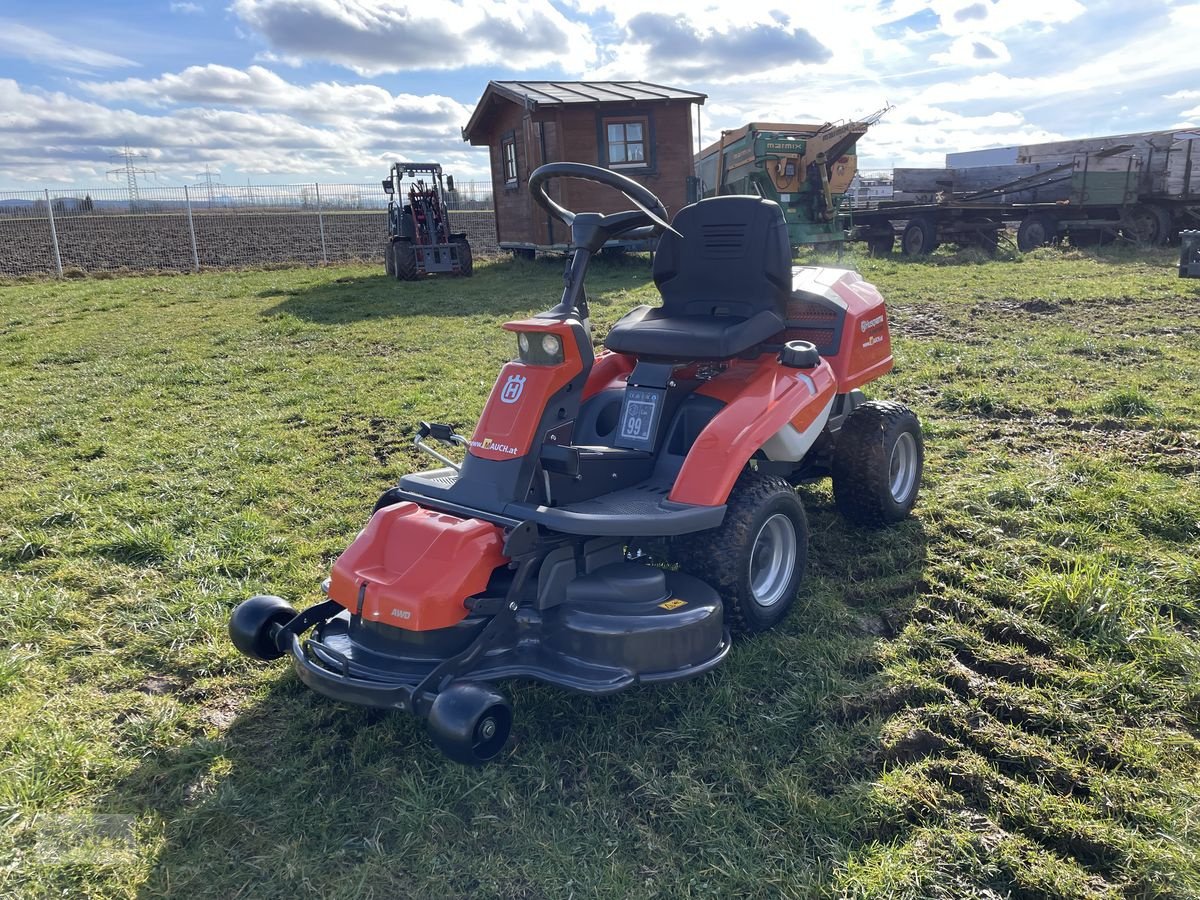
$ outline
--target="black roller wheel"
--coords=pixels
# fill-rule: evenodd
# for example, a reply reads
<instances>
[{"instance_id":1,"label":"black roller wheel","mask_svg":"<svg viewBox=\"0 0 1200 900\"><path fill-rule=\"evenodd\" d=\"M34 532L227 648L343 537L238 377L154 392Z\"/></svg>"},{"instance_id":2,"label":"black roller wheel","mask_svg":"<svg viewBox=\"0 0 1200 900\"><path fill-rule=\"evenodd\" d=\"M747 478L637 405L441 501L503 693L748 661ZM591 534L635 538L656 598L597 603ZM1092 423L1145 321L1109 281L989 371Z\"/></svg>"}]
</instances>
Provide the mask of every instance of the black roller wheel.
<instances>
[{"instance_id":1,"label":"black roller wheel","mask_svg":"<svg viewBox=\"0 0 1200 900\"><path fill-rule=\"evenodd\" d=\"M384 257L386 274L390 277L395 277L395 272L393 246L390 240L385 247Z\"/></svg>"},{"instance_id":2,"label":"black roller wheel","mask_svg":"<svg viewBox=\"0 0 1200 900\"><path fill-rule=\"evenodd\" d=\"M392 243L393 261L393 272L395 279L408 281L416 280L418 276L415 247L410 241L399 240Z\"/></svg>"},{"instance_id":3,"label":"black roller wheel","mask_svg":"<svg viewBox=\"0 0 1200 900\"><path fill-rule=\"evenodd\" d=\"M902 251L905 256L916 257L930 254L940 245L937 239L937 231L936 222L932 217L924 216L916 216L909 220L904 230L901 240Z\"/></svg>"},{"instance_id":4,"label":"black roller wheel","mask_svg":"<svg viewBox=\"0 0 1200 900\"><path fill-rule=\"evenodd\" d=\"M269 661L280 658L284 652L277 644L275 637L277 627L286 624L298 614L287 602L277 596L265 595L256 595L238 604L231 615L228 628L231 639L237 649L247 656L260 661Z\"/></svg>"},{"instance_id":5,"label":"black roller wheel","mask_svg":"<svg viewBox=\"0 0 1200 900\"><path fill-rule=\"evenodd\" d=\"M855 409L838 432L832 467L833 490L838 510L849 520L857 524L881 525L900 521L909 514L917 499L923 466L923 440L919 422L915 414L902 404L889 401L868 401Z\"/></svg>"},{"instance_id":6,"label":"black roller wheel","mask_svg":"<svg viewBox=\"0 0 1200 900\"><path fill-rule=\"evenodd\" d=\"M1019 251L1026 252L1053 243L1057 238L1057 223L1054 217L1039 213L1035 213L1024 218L1020 223L1017 233L1017 243Z\"/></svg>"},{"instance_id":7,"label":"black roller wheel","mask_svg":"<svg viewBox=\"0 0 1200 900\"><path fill-rule=\"evenodd\" d=\"M510 703L488 684L473 682L457 682L450 685L436 696L430 710L427 727L434 744L450 759L466 765L482 765L499 754L507 741L511 729L512 713Z\"/></svg>"},{"instance_id":8,"label":"black roller wheel","mask_svg":"<svg viewBox=\"0 0 1200 900\"><path fill-rule=\"evenodd\" d=\"M467 239L454 242L460 267L459 274L464 277L470 277L473 273L473 260L471 248Z\"/></svg>"},{"instance_id":9,"label":"black roller wheel","mask_svg":"<svg viewBox=\"0 0 1200 900\"><path fill-rule=\"evenodd\" d=\"M875 258L890 256L893 252L895 241L895 233L884 235L875 235L867 238L867 243L868 255Z\"/></svg>"},{"instance_id":10,"label":"black roller wheel","mask_svg":"<svg viewBox=\"0 0 1200 900\"><path fill-rule=\"evenodd\" d=\"M803 505L794 488L781 478L748 471L741 476L730 493L724 520L718 528L677 538L673 543L674 555L683 570L710 583L722 596L726 619L732 628L742 632L762 632L776 625L786 616L794 602L807 565L808 527Z\"/></svg>"}]
</instances>

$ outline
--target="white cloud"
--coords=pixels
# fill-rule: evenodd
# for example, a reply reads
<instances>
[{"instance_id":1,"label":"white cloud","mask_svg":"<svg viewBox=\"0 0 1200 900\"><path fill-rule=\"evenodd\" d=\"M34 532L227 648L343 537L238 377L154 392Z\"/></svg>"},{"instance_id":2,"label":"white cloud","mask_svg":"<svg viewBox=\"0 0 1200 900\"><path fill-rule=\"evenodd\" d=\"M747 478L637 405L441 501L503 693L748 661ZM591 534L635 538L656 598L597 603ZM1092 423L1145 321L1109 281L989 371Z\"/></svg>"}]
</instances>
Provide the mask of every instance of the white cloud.
<instances>
[{"instance_id":1,"label":"white cloud","mask_svg":"<svg viewBox=\"0 0 1200 900\"><path fill-rule=\"evenodd\" d=\"M1200 90L1180 90L1168 95L1164 95L1164 99L1170 101L1188 101L1200 99Z\"/></svg>"},{"instance_id":2,"label":"white cloud","mask_svg":"<svg viewBox=\"0 0 1200 900\"><path fill-rule=\"evenodd\" d=\"M933 54L930 58L934 63L972 67L994 67L1010 61L1011 57L1005 44L993 38L978 34L968 34L955 39L946 52Z\"/></svg>"},{"instance_id":3,"label":"white cloud","mask_svg":"<svg viewBox=\"0 0 1200 900\"><path fill-rule=\"evenodd\" d=\"M468 66L501 65L510 68L561 67L564 71L578 72L594 61L596 49L586 24L571 21L547 0L464 0L419 4L390 0L234 0L231 9L240 20L266 40L272 51L286 57L322 60L340 64L364 75L424 69L454 69Z\"/></svg>"},{"instance_id":4,"label":"white cloud","mask_svg":"<svg viewBox=\"0 0 1200 900\"><path fill-rule=\"evenodd\" d=\"M169 6L171 12L187 15L200 14L204 12L203 7L196 3L185 0L175 0L175 2L171 2Z\"/></svg>"},{"instance_id":5,"label":"white cloud","mask_svg":"<svg viewBox=\"0 0 1200 900\"><path fill-rule=\"evenodd\" d=\"M47 32L7 20L0 19L0 57L19 58L71 72L88 73L98 70L138 66L136 62L121 56L79 45L57 37Z\"/></svg>"},{"instance_id":6,"label":"white cloud","mask_svg":"<svg viewBox=\"0 0 1200 900\"><path fill-rule=\"evenodd\" d=\"M371 86L316 85L310 98L304 88L277 79L275 109L193 106L146 113L79 99L68 94L24 88L12 79L0 79L0 184L64 181L75 184L104 175L107 160L125 144L149 157L147 165L169 183L180 184L207 163L220 170L275 177L293 175L300 180L340 178L356 181L377 181L392 159L436 159L461 180L486 179L487 156L460 143L461 110L447 98L389 94ZM346 103L339 115L328 109L325 116L301 114L324 103L338 102L330 97L339 97ZM137 94L136 80L108 92ZM264 83L278 77L268 72L257 76ZM366 89L360 97L351 96L356 88ZM380 100L372 112L369 97ZM169 77L186 82L185 73ZM100 95L106 86L96 85Z\"/></svg>"}]
</instances>

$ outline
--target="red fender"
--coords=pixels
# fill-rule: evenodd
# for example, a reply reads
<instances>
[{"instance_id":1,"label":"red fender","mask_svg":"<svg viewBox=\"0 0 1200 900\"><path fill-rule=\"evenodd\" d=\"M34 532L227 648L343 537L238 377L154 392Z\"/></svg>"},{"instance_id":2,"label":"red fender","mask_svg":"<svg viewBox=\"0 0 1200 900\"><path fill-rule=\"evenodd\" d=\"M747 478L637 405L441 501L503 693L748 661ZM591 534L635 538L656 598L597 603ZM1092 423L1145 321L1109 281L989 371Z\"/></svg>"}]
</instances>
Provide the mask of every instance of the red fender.
<instances>
[{"instance_id":1,"label":"red fender","mask_svg":"<svg viewBox=\"0 0 1200 900\"><path fill-rule=\"evenodd\" d=\"M812 369L799 369L783 366L774 356L736 364L697 390L698 394L712 397L726 404L703 429L691 448L669 495L670 501L714 507L725 503L736 479L755 452L789 422L799 431L807 429L830 404L837 390L836 378L825 359Z\"/></svg>"}]
</instances>

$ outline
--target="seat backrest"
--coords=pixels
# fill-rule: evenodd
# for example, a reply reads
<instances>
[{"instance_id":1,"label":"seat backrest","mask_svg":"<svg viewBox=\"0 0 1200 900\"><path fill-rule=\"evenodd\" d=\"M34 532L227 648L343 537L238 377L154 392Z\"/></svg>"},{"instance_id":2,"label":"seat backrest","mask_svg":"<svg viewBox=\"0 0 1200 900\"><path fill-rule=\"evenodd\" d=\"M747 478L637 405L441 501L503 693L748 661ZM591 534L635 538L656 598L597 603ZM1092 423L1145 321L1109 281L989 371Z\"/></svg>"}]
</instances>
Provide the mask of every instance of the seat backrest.
<instances>
[{"instance_id":1,"label":"seat backrest","mask_svg":"<svg viewBox=\"0 0 1200 900\"><path fill-rule=\"evenodd\" d=\"M751 196L721 196L699 201L680 210L671 224L683 237L667 232L660 237L653 268L654 280L662 296L666 315L727 315L747 318L764 310L776 312L784 319L791 288L791 249L783 210L774 202Z\"/></svg>"}]
</instances>

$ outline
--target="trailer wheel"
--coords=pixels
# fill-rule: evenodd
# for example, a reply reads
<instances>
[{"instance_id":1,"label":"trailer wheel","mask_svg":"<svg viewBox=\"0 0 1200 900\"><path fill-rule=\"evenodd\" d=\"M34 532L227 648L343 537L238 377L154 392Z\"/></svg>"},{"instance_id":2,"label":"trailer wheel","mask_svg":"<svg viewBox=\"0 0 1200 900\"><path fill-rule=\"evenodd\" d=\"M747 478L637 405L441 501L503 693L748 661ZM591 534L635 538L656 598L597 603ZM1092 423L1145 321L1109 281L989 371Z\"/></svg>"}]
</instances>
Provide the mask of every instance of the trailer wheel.
<instances>
[{"instance_id":1,"label":"trailer wheel","mask_svg":"<svg viewBox=\"0 0 1200 900\"><path fill-rule=\"evenodd\" d=\"M399 240L392 243L394 276L399 280L411 281L416 280L418 276L415 246L408 240Z\"/></svg>"},{"instance_id":2,"label":"trailer wheel","mask_svg":"<svg viewBox=\"0 0 1200 900\"><path fill-rule=\"evenodd\" d=\"M468 241L465 239L455 242L455 246L460 268L458 275L465 277L470 277L473 273L473 261L472 252Z\"/></svg>"},{"instance_id":3,"label":"trailer wheel","mask_svg":"<svg viewBox=\"0 0 1200 900\"><path fill-rule=\"evenodd\" d=\"M1057 238L1057 222L1052 216L1036 213L1023 218L1017 230L1017 243L1019 251L1026 252L1053 243Z\"/></svg>"},{"instance_id":4,"label":"trailer wheel","mask_svg":"<svg viewBox=\"0 0 1200 900\"><path fill-rule=\"evenodd\" d=\"M806 567L809 536L806 516L802 503L794 488L781 478L750 471L743 473L728 496L726 516L718 528L673 539L672 552L683 570L707 582L721 594L727 620L733 630L750 633L768 630L784 619L794 602Z\"/></svg>"},{"instance_id":5,"label":"trailer wheel","mask_svg":"<svg viewBox=\"0 0 1200 900\"><path fill-rule=\"evenodd\" d=\"M937 230L936 221L930 216L916 216L908 221L901 239L901 247L904 255L910 257L924 256L933 252L940 244L937 238Z\"/></svg>"},{"instance_id":6,"label":"trailer wheel","mask_svg":"<svg viewBox=\"0 0 1200 900\"><path fill-rule=\"evenodd\" d=\"M886 235L877 235L868 237L866 242L869 256L876 258L890 256L893 252L895 241L895 235L893 233Z\"/></svg>"},{"instance_id":7,"label":"trailer wheel","mask_svg":"<svg viewBox=\"0 0 1200 900\"><path fill-rule=\"evenodd\" d=\"M1131 232L1130 237L1140 245L1152 247L1165 246L1170 236L1172 223L1169 213L1160 206L1153 204L1143 204L1135 207L1130 214Z\"/></svg>"}]
</instances>

